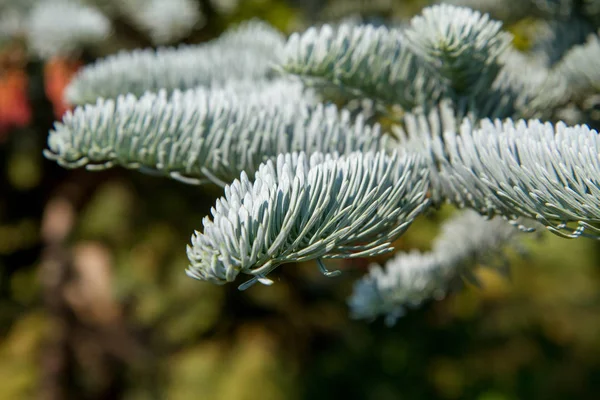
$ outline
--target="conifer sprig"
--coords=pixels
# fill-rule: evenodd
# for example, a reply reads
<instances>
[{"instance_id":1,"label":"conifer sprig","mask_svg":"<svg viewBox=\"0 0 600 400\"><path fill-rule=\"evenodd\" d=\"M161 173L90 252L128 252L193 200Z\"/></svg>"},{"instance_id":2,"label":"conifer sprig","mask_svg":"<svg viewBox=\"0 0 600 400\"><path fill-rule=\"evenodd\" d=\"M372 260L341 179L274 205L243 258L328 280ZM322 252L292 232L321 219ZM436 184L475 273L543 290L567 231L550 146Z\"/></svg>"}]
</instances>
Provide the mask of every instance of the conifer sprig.
<instances>
[{"instance_id":1,"label":"conifer sprig","mask_svg":"<svg viewBox=\"0 0 600 400\"><path fill-rule=\"evenodd\" d=\"M44 154L66 168L104 169L118 165L171 177L187 183L198 184L211 181L222 186L236 178L243 170L251 177L259 164L282 153L297 151L314 152L346 152L377 150L384 148L389 140L380 134L379 125L367 126L362 117L352 120L348 111L340 111L333 105L313 104L298 83L285 80L259 84L232 84L220 89L199 88L182 92L176 91L169 95L164 90L157 94L148 93L139 98L129 95L107 100L101 99L94 105L81 106L66 114L62 122L55 125L48 138L48 148Z\"/></svg>"},{"instance_id":2,"label":"conifer sprig","mask_svg":"<svg viewBox=\"0 0 600 400\"><path fill-rule=\"evenodd\" d=\"M466 97L475 98L488 91L500 70L499 56L508 48L512 38L510 34L502 31L502 22L491 20L487 14L483 14L464 7L459 7L443 4L425 8L421 14L414 17L405 33L409 46L447 81L449 88L446 96L452 98Z\"/></svg>"},{"instance_id":3,"label":"conifer sprig","mask_svg":"<svg viewBox=\"0 0 600 400\"><path fill-rule=\"evenodd\" d=\"M515 244L519 231L499 217L488 221L470 209L450 218L442 227L440 234L435 240L430 251L422 252L414 250L409 252L399 252L382 267L376 264L371 265L369 273L355 284L353 292L348 301L351 317L358 319L371 319L384 314L386 324L391 325L406 312L407 308L418 306L426 301L443 298L449 291L458 286L463 279L473 282L478 282L474 274L476 267L483 265L495 267L503 274L508 274L508 260L504 252L507 246Z\"/></svg>"},{"instance_id":4,"label":"conifer sprig","mask_svg":"<svg viewBox=\"0 0 600 400\"><path fill-rule=\"evenodd\" d=\"M66 99L72 104L95 103L98 98L114 98L122 94L131 94L139 96L147 92L185 90L200 86L220 86L231 80L264 80L273 76L271 65L277 61L284 44L284 36L273 28L259 21L250 21L224 34L213 41L203 44L165 48L124 51L100 60L82 69L66 89Z\"/></svg>"},{"instance_id":5,"label":"conifer sprig","mask_svg":"<svg viewBox=\"0 0 600 400\"><path fill-rule=\"evenodd\" d=\"M385 104L397 104L407 109L411 109L419 105L436 101L440 96L443 90L440 83L408 48L405 38L400 30L366 25L358 26L345 23L336 28L326 24L319 29L311 28L300 34L296 33L290 36L283 52L281 68L287 72L301 77L307 83L317 86L333 85L354 96L371 98Z\"/></svg>"},{"instance_id":6,"label":"conifer sprig","mask_svg":"<svg viewBox=\"0 0 600 400\"><path fill-rule=\"evenodd\" d=\"M600 140L597 132L584 125L569 127L560 122L555 125L534 120L505 121L484 119L476 123L465 117L458 128L452 108L445 103L435 112L407 116L406 131L398 130L398 134L407 146L429 157L432 180L432 199L436 202L446 200L460 207L469 207L486 216L500 215L511 221L517 221L522 217L536 220L558 235L571 238L583 235L600 239L598 224L600 220Z\"/></svg>"},{"instance_id":7,"label":"conifer sprig","mask_svg":"<svg viewBox=\"0 0 600 400\"><path fill-rule=\"evenodd\" d=\"M276 160L261 165L252 182L245 173L225 189L225 196L219 199L211 212L212 216L203 220L203 232L195 232L188 250L189 263L188 275L194 278L221 284L231 282L241 273L252 275L250 281L240 287L242 289L258 281L265 284L272 284L266 276L280 264L326 258L347 258L372 256L392 251L391 242L407 230L412 221L427 207L427 175L418 158L411 156L386 155L382 152L359 152L340 157L334 154L324 155L316 153L309 158L303 153L279 155Z\"/></svg>"}]
</instances>

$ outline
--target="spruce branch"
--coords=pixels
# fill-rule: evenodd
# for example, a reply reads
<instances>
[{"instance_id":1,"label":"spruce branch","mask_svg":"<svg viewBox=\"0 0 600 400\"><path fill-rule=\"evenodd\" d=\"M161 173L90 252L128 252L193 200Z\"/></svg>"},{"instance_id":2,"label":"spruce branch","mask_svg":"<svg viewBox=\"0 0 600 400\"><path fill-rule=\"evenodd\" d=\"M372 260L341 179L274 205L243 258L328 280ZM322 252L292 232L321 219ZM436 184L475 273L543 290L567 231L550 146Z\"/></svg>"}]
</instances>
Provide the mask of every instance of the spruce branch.
<instances>
[{"instance_id":1,"label":"spruce branch","mask_svg":"<svg viewBox=\"0 0 600 400\"><path fill-rule=\"evenodd\" d=\"M241 177L225 188L225 196L217 200L215 207L211 210L212 218L206 216L203 221L204 232L195 231L187 250L190 265L187 272L190 277L219 284L231 282L241 273L251 275L252 279L239 287L243 289L258 281L266 285L273 282L265 276L281 264L327 258L347 258L371 256L392 251L391 242L406 231L416 216L427 207L427 173L417 157L393 155L389 156L382 152L359 152L340 157L334 154L325 155L316 153L309 157L304 153L280 154L275 161L270 160L260 166L253 183L243 171ZM330 275L335 274L329 272L320 264L321 270Z\"/></svg>"},{"instance_id":2,"label":"spruce branch","mask_svg":"<svg viewBox=\"0 0 600 400\"><path fill-rule=\"evenodd\" d=\"M143 95L146 91L156 92L162 89L169 91L190 89L199 86L220 86L231 80L262 80L271 76L271 64L275 62L284 44L284 37L267 24L255 20L244 23L207 44L182 46L175 48L166 48L126 51L100 60L82 69L66 89L66 99L73 104L95 103L98 98L115 98L121 94Z\"/></svg>"},{"instance_id":3,"label":"spruce branch","mask_svg":"<svg viewBox=\"0 0 600 400\"><path fill-rule=\"evenodd\" d=\"M398 129L398 134L405 146L427 155L432 171L432 198L436 203L443 199L460 207L469 207L488 217L499 215L518 225L521 217L538 221L554 234L570 238L581 236L600 238L598 224L600 220L600 161L598 157L600 142L597 132L584 125L569 127L560 122L555 125L534 120L505 121L485 119L476 124L466 117L457 130L453 109L446 103L435 112L407 116L406 130Z\"/></svg>"},{"instance_id":4,"label":"spruce branch","mask_svg":"<svg viewBox=\"0 0 600 400\"><path fill-rule=\"evenodd\" d=\"M148 93L139 98L129 95L107 100L101 99L94 105L81 106L66 114L62 122L55 125L48 138L48 149L44 151L45 156L68 168L85 167L92 170L112 167L116 165L167 176L189 183L198 184L208 181L223 185L235 179L243 170L251 177L260 163L281 153L299 151L312 152L347 152L377 150L385 147L388 139L380 134L379 125L367 126L360 114L354 122L347 110L340 111L333 105L314 105L304 94L302 86L295 82L285 81L274 81L269 83L230 85L220 89L199 88L182 92L176 91L169 95L164 90L157 94Z\"/></svg>"},{"instance_id":5,"label":"spruce branch","mask_svg":"<svg viewBox=\"0 0 600 400\"><path fill-rule=\"evenodd\" d=\"M407 308L416 307L429 300L442 298L463 279L477 283L477 279L474 274L476 267L483 265L495 267L503 274L508 274L509 263L504 252L506 245L516 246L517 229L500 218L488 220L471 210L466 210L451 218L443 224L439 235L434 241L431 251L423 252L415 250L408 252L399 252L382 267L373 263L368 274L355 283L352 295L348 299L351 317L357 319L373 319L380 315L385 315L385 321L388 326L392 325L405 313Z\"/></svg>"}]
</instances>

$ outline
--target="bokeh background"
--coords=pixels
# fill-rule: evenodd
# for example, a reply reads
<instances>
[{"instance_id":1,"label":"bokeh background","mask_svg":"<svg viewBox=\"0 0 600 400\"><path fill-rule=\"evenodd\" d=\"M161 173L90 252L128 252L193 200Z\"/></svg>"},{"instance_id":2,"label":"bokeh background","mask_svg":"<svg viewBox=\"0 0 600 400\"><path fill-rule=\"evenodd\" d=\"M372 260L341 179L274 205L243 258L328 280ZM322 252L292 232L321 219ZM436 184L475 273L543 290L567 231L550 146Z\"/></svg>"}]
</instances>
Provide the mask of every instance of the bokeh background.
<instances>
[{"instance_id":1,"label":"bokeh background","mask_svg":"<svg viewBox=\"0 0 600 400\"><path fill-rule=\"evenodd\" d=\"M41 59L31 55L26 38L17 35L0 40L0 399L227 399L466 399L489 400L543 399L600 399L600 245L590 239L566 240L547 235L525 238L529 257L514 257L510 280L483 269L480 273L482 288L466 284L461 292L411 311L392 328L379 320L369 323L349 319L346 303L353 281L365 273L371 259L340 263L342 277L324 278L313 263L288 265L275 272L276 284L270 287L258 285L239 293L235 285L219 287L186 278L185 245L221 191L213 186L198 188L121 169L99 172L67 171L42 157L48 130L69 107L61 100L64 88L80 66L118 50L155 45L145 33L125 19L113 21L115 28L109 47L81 50L76 56ZM372 23L402 23L420 10L426 1L198 0L204 19L185 37L173 43L199 43L216 37L233 24L256 16L289 33L325 21L356 17ZM396 247L426 249L449 209L418 220ZM516 45L526 48L529 21L512 21L505 26L516 34Z\"/></svg>"}]
</instances>

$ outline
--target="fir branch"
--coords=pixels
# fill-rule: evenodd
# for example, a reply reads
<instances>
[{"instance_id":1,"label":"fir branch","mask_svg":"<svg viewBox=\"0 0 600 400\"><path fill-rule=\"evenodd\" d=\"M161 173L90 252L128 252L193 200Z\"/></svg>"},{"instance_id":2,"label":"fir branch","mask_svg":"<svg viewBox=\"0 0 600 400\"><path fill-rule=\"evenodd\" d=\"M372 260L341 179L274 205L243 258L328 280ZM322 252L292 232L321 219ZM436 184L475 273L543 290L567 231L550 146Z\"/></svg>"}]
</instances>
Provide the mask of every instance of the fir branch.
<instances>
[{"instance_id":1,"label":"fir branch","mask_svg":"<svg viewBox=\"0 0 600 400\"><path fill-rule=\"evenodd\" d=\"M521 217L538 221L553 233L570 238L581 236L600 238L600 230L597 225L600 221L600 162L598 155L600 144L597 132L584 125L568 127L561 121L555 125L534 120L505 121L484 119L477 124L465 117L459 129L452 128L457 125L451 109L446 103L439 110L428 115L408 115L407 120L407 131L398 130L398 134L406 146L427 155L432 169L432 199L436 202L444 199L460 207L469 207L486 216L500 215L516 224Z\"/></svg>"},{"instance_id":2,"label":"fir branch","mask_svg":"<svg viewBox=\"0 0 600 400\"><path fill-rule=\"evenodd\" d=\"M319 152L341 152L377 150L386 146L387 139L381 136L378 126L366 126L361 116L353 123L347 111L338 112L336 106L314 105L305 97L301 85L287 81L276 81L259 85L255 83L250 91L248 83L213 90L200 88L183 92L176 91L170 96L164 90L157 94L147 93L138 99L134 95L121 96L115 100L100 99L97 104L76 108L73 113L67 113L62 123L57 123L48 138L48 148L44 154L64 167L73 168L85 166L89 169L102 169L117 165L168 176L188 183L199 184L208 180L222 185L235 179L243 170L251 176L260 163L282 152L304 151L308 153Z\"/></svg>"},{"instance_id":3,"label":"fir branch","mask_svg":"<svg viewBox=\"0 0 600 400\"><path fill-rule=\"evenodd\" d=\"M40 58L49 58L59 55L69 55L85 46L96 44L106 39L111 32L111 23L101 12L92 7L66 0L50 0L36 3L28 18L27 25L27 35L30 47Z\"/></svg>"},{"instance_id":4,"label":"fir branch","mask_svg":"<svg viewBox=\"0 0 600 400\"><path fill-rule=\"evenodd\" d=\"M423 9L422 15L415 16L411 21L410 26L404 33L411 48L441 75L444 79L448 80L450 90L445 95L452 98L466 97L475 98L488 92L500 69L499 57L509 46L511 39L510 34L502 31L502 23L490 20L488 15L477 12L467 8L443 4Z\"/></svg>"},{"instance_id":5,"label":"fir branch","mask_svg":"<svg viewBox=\"0 0 600 400\"><path fill-rule=\"evenodd\" d=\"M408 111L416 107L427 109L435 106L443 97L452 99L457 110L463 110L463 114L474 113L481 117L488 115L507 116L510 112L510 106L502 87L493 87L501 68L500 56L509 46L511 36L501 30L501 23L489 20L489 16L464 8L443 5L426 8L421 15L414 18L406 30L344 24L335 29L327 24L319 29L311 28L302 34L295 34L290 37L285 48L281 68L286 72L300 76L311 85L320 86L332 85L346 91L350 96L371 98L386 106L398 105Z\"/></svg>"},{"instance_id":6,"label":"fir branch","mask_svg":"<svg viewBox=\"0 0 600 400\"><path fill-rule=\"evenodd\" d=\"M383 268L375 264L371 265L369 273L364 277L355 283L353 292L348 301L352 318L359 319L373 319L379 315L386 315L385 322L389 327L406 312L406 308L419 306L425 301L442 298L463 279L478 282L473 272L480 264L495 267L504 274L508 274L508 262L503 249L509 244L514 244L518 231L501 218L487 220L473 211L467 210L445 222L438 237L434 241L431 251L427 252L414 251L397 253Z\"/></svg>"},{"instance_id":7,"label":"fir branch","mask_svg":"<svg viewBox=\"0 0 600 400\"><path fill-rule=\"evenodd\" d=\"M371 98L387 105L397 104L409 110L417 106L436 101L443 90L439 80L426 69L423 64L408 48L406 41L400 30L367 25L357 26L345 23L336 28L326 24L319 29L311 28L301 34L296 33L290 36L283 53L281 68L287 72L301 77L309 84L317 86L333 85L354 96Z\"/></svg>"},{"instance_id":8,"label":"fir branch","mask_svg":"<svg viewBox=\"0 0 600 400\"><path fill-rule=\"evenodd\" d=\"M346 258L370 256L392 251L391 242L405 231L413 221L428 205L426 197L427 186L426 171L415 156L388 156L383 153L364 152L342 156L313 154L309 159L304 153L279 155L276 162L270 161L261 165L253 183L244 172L240 178L225 188L225 196L219 199L211 212L213 216L203 219L204 232L194 232L188 251L190 262L188 276L220 284L231 282L241 273L252 275L252 279L240 287L242 289L258 281L265 284L273 283L265 276L281 264L325 258ZM330 274L320 263L323 272Z\"/></svg>"},{"instance_id":9,"label":"fir branch","mask_svg":"<svg viewBox=\"0 0 600 400\"><path fill-rule=\"evenodd\" d=\"M131 94L139 96L147 91L155 92L162 89L170 92L177 89L184 90L200 86L223 85L226 81L239 79L258 80L268 78L271 74L271 64L275 62L284 43L284 37L268 25L258 21L250 21L225 34L220 38L206 44L182 46L175 48L146 49L119 53L101 60L82 69L66 89L67 100L73 104L94 103L99 97L114 98L121 94Z\"/></svg>"}]
</instances>

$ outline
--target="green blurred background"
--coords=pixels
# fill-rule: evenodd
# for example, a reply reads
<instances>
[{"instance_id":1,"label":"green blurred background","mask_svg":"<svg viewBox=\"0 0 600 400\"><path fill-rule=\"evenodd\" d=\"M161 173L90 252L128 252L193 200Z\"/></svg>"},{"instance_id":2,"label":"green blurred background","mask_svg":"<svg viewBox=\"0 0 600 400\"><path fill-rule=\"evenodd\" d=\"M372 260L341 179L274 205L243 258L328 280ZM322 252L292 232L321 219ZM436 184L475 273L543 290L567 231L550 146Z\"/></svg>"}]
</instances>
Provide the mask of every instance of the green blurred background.
<instances>
[{"instance_id":1,"label":"green blurred background","mask_svg":"<svg viewBox=\"0 0 600 400\"><path fill-rule=\"evenodd\" d=\"M277 281L272 287L257 285L242 293L234 286L219 287L186 278L185 245L220 192L216 187L197 188L120 169L101 172L67 171L41 157L47 133L55 119L55 103L48 92L48 65L25 56L23 43L17 40L0 46L0 119L0 181L0 399L101 399L375 399L467 399L490 400L537 399L600 399L600 245L588 239L566 240L547 235L527 238L528 259L514 258L512 279L508 280L484 269L481 273L483 288L471 287L410 312L390 329L381 322L350 321L345 301L355 280L366 272L369 260L343 262L343 276L327 280L312 263L284 266L274 275ZM262 18L287 33L324 21L340 19L361 11L373 22L401 22L420 10L425 1L331 1L325 6L319 1L252 0L235 2L226 14L205 6L207 22L185 41L195 43L216 37L231 24L253 17ZM397 247L426 249L446 211L440 214L420 219ZM121 48L147 46L144 36L131 27L120 26ZM24 95L20 117L7 122L8 109L16 106L16 92ZM99 55L83 53L79 62L89 62ZM517 34L518 45L526 46L526 37Z\"/></svg>"}]
</instances>

